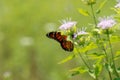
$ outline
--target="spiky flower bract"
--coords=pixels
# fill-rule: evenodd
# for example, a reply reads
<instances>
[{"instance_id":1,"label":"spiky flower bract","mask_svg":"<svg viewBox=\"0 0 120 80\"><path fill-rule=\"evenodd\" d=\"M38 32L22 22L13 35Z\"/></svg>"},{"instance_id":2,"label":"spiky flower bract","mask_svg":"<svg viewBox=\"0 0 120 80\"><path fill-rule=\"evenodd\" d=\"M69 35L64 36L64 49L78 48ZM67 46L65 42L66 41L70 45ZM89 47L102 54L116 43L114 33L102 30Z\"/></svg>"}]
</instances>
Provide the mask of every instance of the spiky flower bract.
<instances>
[{"instance_id":1,"label":"spiky flower bract","mask_svg":"<svg viewBox=\"0 0 120 80\"><path fill-rule=\"evenodd\" d=\"M71 19L66 19L68 20L63 20L61 21L62 25L58 28L61 30L68 30L75 26L76 26L77 22L75 21L71 21Z\"/></svg>"},{"instance_id":2,"label":"spiky flower bract","mask_svg":"<svg viewBox=\"0 0 120 80\"><path fill-rule=\"evenodd\" d=\"M112 27L116 24L116 22L113 18L112 16L106 16L108 17L106 17L101 18L100 16L99 21L99 23L97 25L98 28L104 29L108 29Z\"/></svg>"}]
</instances>

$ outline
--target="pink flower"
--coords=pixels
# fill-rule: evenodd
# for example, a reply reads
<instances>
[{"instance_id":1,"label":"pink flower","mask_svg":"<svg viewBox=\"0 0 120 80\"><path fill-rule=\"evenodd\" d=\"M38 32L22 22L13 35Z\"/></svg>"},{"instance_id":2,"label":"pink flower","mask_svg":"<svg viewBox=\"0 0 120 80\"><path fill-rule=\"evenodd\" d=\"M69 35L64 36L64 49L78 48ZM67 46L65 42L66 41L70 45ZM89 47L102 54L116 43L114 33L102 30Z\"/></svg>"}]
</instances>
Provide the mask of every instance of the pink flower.
<instances>
[{"instance_id":1,"label":"pink flower","mask_svg":"<svg viewBox=\"0 0 120 80\"><path fill-rule=\"evenodd\" d=\"M89 33L85 31L85 28L82 28L81 30L74 34L74 39L78 37L79 36L83 35L87 35Z\"/></svg>"},{"instance_id":2,"label":"pink flower","mask_svg":"<svg viewBox=\"0 0 120 80\"><path fill-rule=\"evenodd\" d=\"M61 30L66 30L70 29L76 25L78 23L75 21L68 20L64 20L63 19L62 24L59 28Z\"/></svg>"},{"instance_id":3,"label":"pink flower","mask_svg":"<svg viewBox=\"0 0 120 80\"><path fill-rule=\"evenodd\" d=\"M107 29L113 27L116 23L116 21L112 18L114 17L102 17L104 18L99 18L99 22L97 26L98 27L103 29Z\"/></svg>"}]
</instances>

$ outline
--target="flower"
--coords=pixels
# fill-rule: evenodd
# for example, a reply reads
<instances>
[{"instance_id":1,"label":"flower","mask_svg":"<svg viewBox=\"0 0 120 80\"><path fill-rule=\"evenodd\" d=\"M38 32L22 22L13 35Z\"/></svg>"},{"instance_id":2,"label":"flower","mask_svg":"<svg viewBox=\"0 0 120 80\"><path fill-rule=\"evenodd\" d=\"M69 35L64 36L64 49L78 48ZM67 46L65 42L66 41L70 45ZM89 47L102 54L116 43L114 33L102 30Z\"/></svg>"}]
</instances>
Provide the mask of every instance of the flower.
<instances>
[{"instance_id":1,"label":"flower","mask_svg":"<svg viewBox=\"0 0 120 80\"><path fill-rule=\"evenodd\" d=\"M96 0L82 0L85 4L89 5L97 3L96 2Z\"/></svg>"},{"instance_id":2,"label":"flower","mask_svg":"<svg viewBox=\"0 0 120 80\"><path fill-rule=\"evenodd\" d=\"M74 38L73 36L74 39L81 35L85 35L89 33L85 31L85 28L82 28L81 30L74 34Z\"/></svg>"},{"instance_id":3,"label":"flower","mask_svg":"<svg viewBox=\"0 0 120 80\"><path fill-rule=\"evenodd\" d=\"M115 8L120 8L120 0L117 0L117 3L119 3L115 5Z\"/></svg>"},{"instance_id":4,"label":"flower","mask_svg":"<svg viewBox=\"0 0 120 80\"><path fill-rule=\"evenodd\" d=\"M71 21L71 19L67 19L69 20L62 20L62 25L58 28L61 30L66 30L70 29L76 25L78 23L75 21Z\"/></svg>"},{"instance_id":5,"label":"flower","mask_svg":"<svg viewBox=\"0 0 120 80\"><path fill-rule=\"evenodd\" d=\"M99 21L99 22L97 26L98 27L103 29L107 29L113 27L116 23L116 21L112 18L114 17L107 16L109 17L105 17L101 18L100 16Z\"/></svg>"}]
</instances>

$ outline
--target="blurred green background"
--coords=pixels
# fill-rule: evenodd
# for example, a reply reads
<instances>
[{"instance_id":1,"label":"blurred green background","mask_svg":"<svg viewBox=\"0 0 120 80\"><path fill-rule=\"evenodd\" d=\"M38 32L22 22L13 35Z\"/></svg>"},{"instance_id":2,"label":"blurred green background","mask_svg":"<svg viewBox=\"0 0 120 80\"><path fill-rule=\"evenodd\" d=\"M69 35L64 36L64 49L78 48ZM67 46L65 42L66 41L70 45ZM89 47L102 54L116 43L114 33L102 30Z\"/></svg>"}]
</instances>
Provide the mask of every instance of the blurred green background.
<instances>
[{"instance_id":1,"label":"blurred green background","mask_svg":"<svg viewBox=\"0 0 120 80\"><path fill-rule=\"evenodd\" d=\"M57 30L60 25L59 20L65 19L71 17L72 19L73 20L78 22L77 27L87 26L87 24L92 23L93 23L92 19L89 17L85 17L79 14L80 13L76 10L79 8L84 8L89 11L90 11L90 7L85 5L80 1L82 0L0 0L0 80L86 80L91 79L87 74L85 75L80 75L69 78L67 75L68 70L78 66L80 62L76 62L76 60L73 60L68 62L64 64L58 64L59 60L60 61L72 53L66 52L61 48L57 42L47 38L45 34L51 31L56 30ZM115 4L116 0L108 0L108 1L102 9L100 14L96 16L103 16L110 15L114 13L110 8L112 8ZM100 4L100 3L105 0L97 0L97 3L94 8L97 9Z\"/></svg>"}]
</instances>

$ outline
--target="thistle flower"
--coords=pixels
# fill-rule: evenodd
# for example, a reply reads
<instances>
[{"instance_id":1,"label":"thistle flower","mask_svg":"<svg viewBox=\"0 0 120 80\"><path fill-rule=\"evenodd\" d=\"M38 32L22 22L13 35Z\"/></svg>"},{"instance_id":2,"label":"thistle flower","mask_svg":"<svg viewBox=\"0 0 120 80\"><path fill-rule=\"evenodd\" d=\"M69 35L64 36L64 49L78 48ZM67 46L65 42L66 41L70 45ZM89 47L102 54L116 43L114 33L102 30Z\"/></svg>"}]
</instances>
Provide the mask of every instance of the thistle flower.
<instances>
[{"instance_id":1,"label":"thistle flower","mask_svg":"<svg viewBox=\"0 0 120 80\"><path fill-rule=\"evenodd\" d=\"M117 5L116 3L115 8L120 8L120 0L117 0Z\"/></svg>"},{"instance_id":2,"label":"thistle flower","mask_svg":"<svg viewBox=\"0 0 120 80\"><path fill-rule=\"evenodd\" d=\"M71 21L71 19L67 19L69 20L62 20L61 24L62 22L62 25L58 28L61 30L66 30L70 29L76 25L78 23L75 21Z\"/></svg>"},{"instance_id":3,"label":"thistle flower","mask_svg":"<svg viewBox=\"0 0 120 80\"><path fill-rule=\"evenodd\" d=\"M112 18L114 17L109 17L111 16L107 17L99 18L99 22L97 26L98 27L103 29L107 29L113 27L116 23L116 21Z\"/></svg>"},{"instance_id":4,"label":"thistle flower","mask_svg":"<svg viewBox=\"0 0 120 80\"><path fill-rule=\"evenodd\" d=\"M86 29L85 28L81 28L81 30L74 34L74 39L78 37L79 36L88 34L89 33L85 31Z\"/></svg>"}]
</instances>

